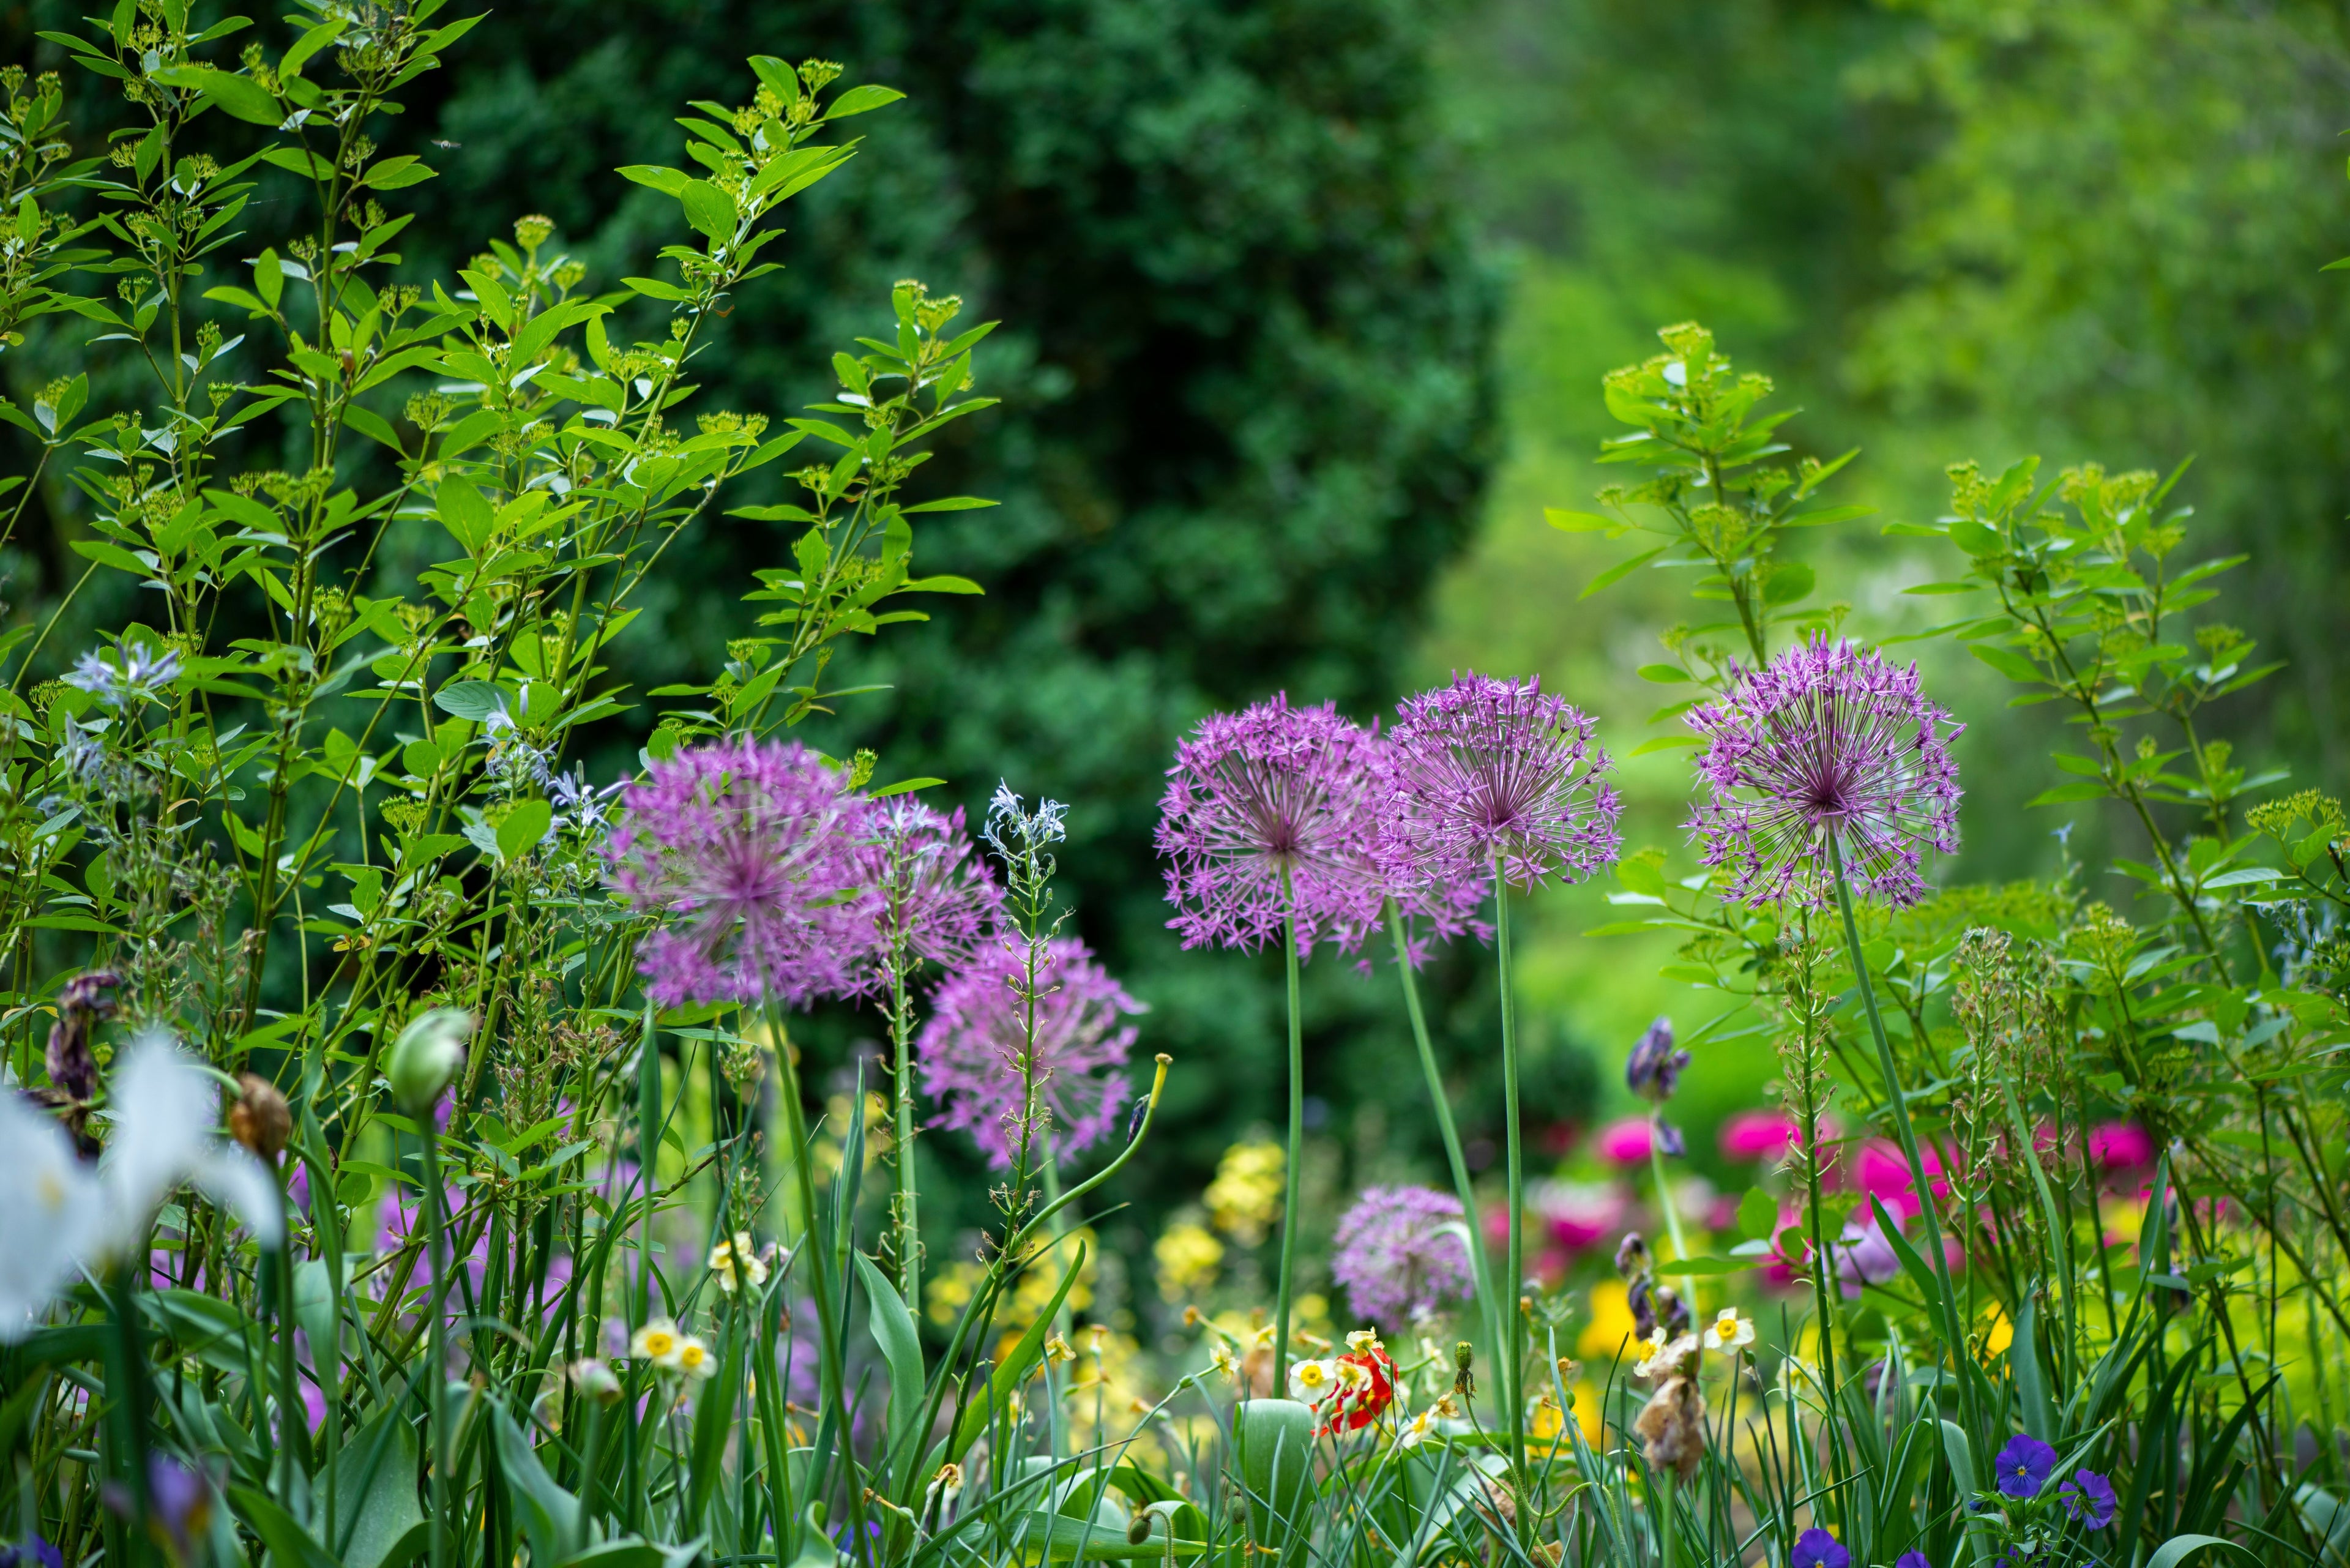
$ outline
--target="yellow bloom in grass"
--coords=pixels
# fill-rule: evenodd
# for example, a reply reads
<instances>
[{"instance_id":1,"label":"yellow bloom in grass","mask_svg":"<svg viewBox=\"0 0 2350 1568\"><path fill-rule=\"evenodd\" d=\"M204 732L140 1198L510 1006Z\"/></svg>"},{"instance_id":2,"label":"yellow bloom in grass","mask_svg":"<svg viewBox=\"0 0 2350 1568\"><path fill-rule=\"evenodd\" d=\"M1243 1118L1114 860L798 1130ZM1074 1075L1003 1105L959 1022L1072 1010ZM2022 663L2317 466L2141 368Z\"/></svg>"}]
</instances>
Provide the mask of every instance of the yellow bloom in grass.
<instances>
[{"instance_id":1,"label":"yellow bloom in grass","mask_svg":"<svg viewBox=\"0 0 2350 1568\"><path fill-rule=\"evenodd\" d=\"M733 1295L744 1283L755 1289L764 1284L768 1276L768 1266L758 1257L747 1232L737 1231L729 1239L719 1241L711 1252L708 1265L723 1294Z\"/></svg>"},{"instance_id":2,"label":"yellow bloom in grass","mask_svg":"<svg viewBox=\"0 0 2350 1568\"><path fill-rule=\"evenodd\" d=\"M1279 1214L1285 1170L1285 1151L1281 1144L1266 1140L1252 1140L1230 1146L1220 1160L1217 1174L1204 1193L1213 1225L1245 1247L1256 1245Z\"/></svg>"},{"instance_id":3,"label":"yellow bloom in grass","mask_svg":"<svg viewBox=\"0 0 2350 1568\"><path fill-rule=\"evenodd\" d=\"M1547 1442L1556 1438L1564 1429L1564 1415L1554 1396L1545 1391L1535 1399L1527 1422L1527 1436L1532 1439Z\"/></svg>"},{"instance_id":4,"label":"yellow bloom in grass","mask_svg":"<svg viewBox=\"0 0 2350 1568\"><path fill-rule=\"evenodd\" d=\"M1047 1339L1044 1347L1045 1357L1048 1363L1057 1365L1074 1362L1076 1358L1076 1354L1059 1333L1053 1333Z\"/></svg>"},{"instance_id":5,"label":"yellow bloom in grass","mask_svg":"<svg viewBox=\"0 0 2350 1568\"><path fill-rule=\"evenodd\" d=\"M676 1369L682 1339L673 1321L664 1317L657 1317L650 1320L633 1334L630 1343L630 1353L632 1356L665 1369Z\"/></svg>"},{"instance_id":6,"label":"yellow bloom in grass","mask_svg":"<svg viewBox=\"0 0 2350 1568\"><path fill-rule=\"evenodd\" d=\"M2006 1352L2013 1342L2014 1334L2013 1324L2002 1308L1994 1304L1983 1323L1981 1337L1981 1356L1986 1361Z\"/></svg>"},{"instance_id":7,"label":"yellow bloom in grass","mask_svg":"<svg viewBox=\"0 0 2350 1568\"><path fill-rule=\"evenodd\" d=\"M1225 1251L1222 1243L1203 1226L1190 1222L1179 1222L1169 1227L1155 1242L1153 1251L1161 1297L1170 1303L1201 1293L1213 1283Z\"/></svg>"},{"instance_id":8,"label":"yellow bloom in grass","mask_svg":"<svg viewBox=\"0 0 2350 1568\"><path fill-rule=\"evenodd\" d=\"M1633 1369L1636 1376L1645 1378L1661 1378L1678 1373L1681 1363L1698 1345L1696 1335L1685 1334L1669 1340L1661 1327L1655 1334L1638 1346L1638 1360Z\"/></svg>"},{"instance_id":9,"label":"yellow bloom in grass","mask_svg":"<svg viewBox=\"0 0 2350 1568\"><path fill-rule=\"evenodd\" d=\"M1753 1321L1741 1315L1735 1307L1724 1307L1713 1324L1707 1328L1702 1341L1708 1350L1735 1350L1752 1344L1757 1336Z\"/></svg>"},{"instance_id":10,"label":"yellow bloom in grass","mask_svg":"<svg viewBox=\"0 0 2350 1568\"><path fill-rule=\"evenodd\" d=\"M706 1379L714 1375L717 1368L714 1357L706 1343L697 1336L684 1334L677 1343L672 1365L676 1370L691 1379Z\"/></svg>"},{"instance_id":11,"label":"yellow bloom in grass","mask_svg":"<svg viewBox=\"0 0 2350 1568\"><path fill-rule=\"evenodd\" d=\"M1408 1449L1418 1446L1430 1438L1438 1435L1434 1423L1439 1414L1439 1407L1432 1406L1422 1410L1401 1427L1398 1439L1399 1447Z\"/></svg>"},{"instance_id":12,"label":"yellow bloom in grass","mask_svg":"<svg viewBox=\"0 0 2350 1568\"><path fill-rule=\"evenodd\" d=\"M1213 1343L1211 1349L1211 1359L1213 1369L1227 1378L1237 1380L1240 1371L1238 1362L1232 1350L1226 1343L1220 1339Z\"/></svg>"},{"instance_id":13,"label":"yellow bloom in grass","mask_svg":"<svg viewBox=\"0 0 2350 1568\"><path fill-rule=\"evenodd\" d=\"M1586 1443L1596 1447L1599 1443L1602 1433L1601 1397L1599 1388L1588 1382L1576 1382L1569 1392L1575 1416Z\"/></svg>"},{"instance_id":14,"label":"yellow bloom in grass","mask_svg":"<svg viewBox=\"0 0 2350 1568\"><path fill-rule=\"evenodd\" d=\"M1577 1339L1577 1355L1586 1361L1603 1365L1613 1361L1638 1332L1637 1323L1628 1304L1628 1287L1621 1281L1607 1281L1593 1286L1589 1293L1591 1320Z\"/></svg>"}]
</instances>

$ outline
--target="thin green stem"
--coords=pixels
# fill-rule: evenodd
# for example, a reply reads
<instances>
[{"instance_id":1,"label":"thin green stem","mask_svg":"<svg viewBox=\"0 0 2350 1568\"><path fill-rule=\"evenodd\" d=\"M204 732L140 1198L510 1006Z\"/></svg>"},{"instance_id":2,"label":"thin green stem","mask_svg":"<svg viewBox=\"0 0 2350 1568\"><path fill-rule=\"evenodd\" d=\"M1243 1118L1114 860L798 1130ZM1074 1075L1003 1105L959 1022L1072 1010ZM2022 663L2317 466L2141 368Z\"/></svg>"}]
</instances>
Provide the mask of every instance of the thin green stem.
<instances>
[{"instance_id":1,"label":"thin green stem","mask_svg":"<svg viewBox=\"0 0 2350 1568\"><path fill-rule=\"evenodd\" d=\"M1288 1114L1284 1196L1280 1249L1273 1386L1277 1398L1286 1387L1286 1364L1290 1344L1297 1220L1300 1204L1303 1128L1303 1065L1300 965L1293 900L1291 913L1284 918L1284 931L1287 1003ZM1288 874L1284 868L1284 899L1289 898Z\"/></svg>"},{"instance_id":2,"label":"thin green stem","mask_svg":"<svg viewBox=\"0 0 2350 1568\"><path fill-rule=\"evenodd\" d=\"M1966 1372L1967 1340L1950 1278L1932 1190L1907 1106L1905 1092L1877 1002L1861 944L1838 839L1832 832L1827 840L1838 904L1852 968L1876 1048L1898 1137L1911 1172L1922 1220L1926 1255L1941 1298L1940 1307L1960 1400L1970 1431L1982 1429L1974 1419L1972 1387Z\"/></svg>"},{"instance_id":3,"label":"thin green stem","mask_svg":"<svg viewBox=\"0 0 2350 1568\"><path fill-rule=\"evenodd\" d=\"M446 1406L447 1364L444 1264L445 1231L437 1131L430 1110L421 1119L424 1200L428 1230L431 1299L428 1310L429 1357L424 1372L433 1448L430 1479L431 1521L429 1535L431 1568L446 1568L448 1545L448 1483L453 1451Z\"/></svg>"},{"instance_id":4,"label":"thin green stem","mask_svg":"<svg viewBox=\"0 0 2350 1568\"><path fill-rule=\"evenodd\" d=\"M1388 907L1389 932L1425 1082L1445 1149L1457 1196L1462 1207L1473 1284L1485 1332L1489 1354L1498 1355L1502 1342L1498 1301L1492 1287L1491 1266L1474 1192L1456 1125L1431 1042L1409 953L1401 911L1390 901Z\"/></svg>"},{"instance_id":5,"label":"thin green stem","mask_svg":"<svg viewBox=\"0 0 2350 1568\"><path fill-rule=\"evenodd\" d=\"M1525 1477L1523 1388L1523 1315L1518 1302L1523 1281L1523 1182L1520 1125L1519 1071L1516 1050L1506 868L1497 850L1493 859L1496 919L1495 927L1503 1073L1508 1220L1504 1298L1497 1303L1503 1319L1502 1366L1505 1424L1513 1474Z\"/></svg>"}]
</instances>

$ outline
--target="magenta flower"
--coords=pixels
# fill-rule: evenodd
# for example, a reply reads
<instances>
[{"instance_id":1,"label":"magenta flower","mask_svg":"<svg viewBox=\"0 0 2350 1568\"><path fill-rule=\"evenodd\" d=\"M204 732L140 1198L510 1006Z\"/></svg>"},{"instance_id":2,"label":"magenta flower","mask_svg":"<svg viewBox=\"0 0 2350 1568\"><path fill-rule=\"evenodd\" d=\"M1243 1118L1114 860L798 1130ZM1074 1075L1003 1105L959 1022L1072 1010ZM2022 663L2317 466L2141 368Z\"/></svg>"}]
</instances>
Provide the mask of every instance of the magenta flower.
<instances>
[{"instance_id":1,"label":"magenta flower","mask_svg":"<svg viewBox=\"0 0 2350 1568\"><path fill-rule=\"evenodd\" d=\"M1724 1124L1718 1137L1719 1148L1727 1158L1742 1161L1774 1160L1783 1157L1795 1145L1798 1130L1792 1119L1777 1112L1751 1110L1735 1113Z\"/></svg>"},{"instance_id":2,"label":"magenta flower","mask_svg":"<svg viewBox=\"0 0 2350 1568\"><path fill-rule=\"evenodd\" d=\"M2156 1150L2151 1134L2135 1122L2116 1121L2101 1124L2091 1130L2088 1140L2089 1154L2099 1168L2107 1170L2136 1168L2154 1164Z\"/></svg>"},{"instance_id":3,"label":"magenta flower","mask_svg":"<svg viewBox=\"0 0 2350 1568\"><path fill-rule=\"evenodd\" d=\"M1922 693L1915 667L1897 667L1877 653L1817 638L1784 653L1762 672L1741 673L1726 700L1694 710L1689 722L1707 742L1695 764L1712 798L1696 806L1687 826L1700 839L1706 866L1733 873L1728 898L1740 903L1824 906L1834 886L1827 836L1836 836L1848 873L1861 890L1906 906L1927 888L1920 871L1924 851L1956 852L1959 788L1948 742L1963 730Z\"/></svg>"},{"instance_id":4,"label":"magenta flower","mask_svg":"<svg viewBox=\"0 0 2350 1568\"><path fill-rule=\"evenodd\" d=\"M1460 1226L1463 1213L1459 1199L1426 1187L1367 1188L1340 1220L1332 1242L1332 1278L1344 1288L1357 1315L1398 1333L1441 1308L1464 1301L1473 1289L1470 1259Z\"/></svg>"},{"instance_id":5,"label":"magenta flower","mask_svg":"<svg viewBox=\"0 0 2350 1568\"><path fill-rule=\"evenodd\" d=\"M1498 859L1510 884L1529 889L1554 876L1567 883L1582 880L1617 858L1620 800L1604 776L1612 763L1593 740L1594 722L1560 698L1540 692L1538 680L1500 680L1470 673L1444 687L1403 701L1392 735L1398 753L1393 800L1380 842L1383 859L1413 880L1466 879Z\"/></svg>"},{"instance_id":6,"label":"magenta flower","mask_svg":"<svg viewBox=\"0 0 2350 1568\"><path fill-rule=\"evenodd\" d=\"M1026 946L991 942L941 983L931 1000L932 1015L918 1041L922 1090L944 1105L938 1126L966 1131L998 1168L1009 1168L1022 1138L1024 1103L1022 1057L1026 1046ZM1035 981L1034 1084L1037 1106L1057 1158L1066 1159L1090 1147L1111 1130L1131 1088L1117 1070L1126 1063L1139 1032L1121 1019L1145 1012L1075 939L1058 939L1044 946Z\"/></svg>"},{"instance_id":7,"label":"magenta flower","mask_svg":"<svg viewBox=\"0 0 2350 1568\"><path fill-rule=\"evenodd\" d=\"M960 808L948 815L902 797L876 805L878 844L874 858L879 874L878 926L884 945L899 947L911 957L951 967L968 960L989 933L1002 907L1003 894L980 858L974 855Z\"/></svg>"},{"instance_id":8,"label":"magenta flower","mask_svg":"<svg viewBox=\"0 0 2350 1568\"><path fill-rule=\"evenodd\" d=\"M635 909L661 919L639 951L648 995L663 1006L710 1001L802 1005L819 996L855 994L871 985L869 961L877 940L873 806L848 791L847 775L799 744L760 744L746 737L680 752L626 791L623 815L608 846L614 889Z\"/></svg>"},{"instance_id":9,"label":"magenta flower","mask_svg":"<svg viewBox=\"0 0 2350 1568\"><path fill-rule=\"evenodd\" d=\"M1376 737L1336 713L1335 707L1293 708L1282 693L1235 714L1211 714L1179 743L1162 804L1156 844L1167 860L1167 898L1180 912L1168 925L1181 933L1184 948L1209 945L1253 950L1276 939L1294 913L1300 957L1326 939L1351 951L1378 919L1381 890L1371 852L1385 803L1378 797Z\"/></svg>"},{"instance_id":10,"label":"magenta flower","mask_svg":"<svg viewBox=\"0 0 2350 1568\"><path fill-rule=\"evenodd\" d=\"M1614 1121L1597 1131L1592 1147L1601 1158L1618 1166L1636 1166L1648 1162L1657 1136L1655 1128L1648 1116L1633 1116Z\"/></svg>"}]
</instances>

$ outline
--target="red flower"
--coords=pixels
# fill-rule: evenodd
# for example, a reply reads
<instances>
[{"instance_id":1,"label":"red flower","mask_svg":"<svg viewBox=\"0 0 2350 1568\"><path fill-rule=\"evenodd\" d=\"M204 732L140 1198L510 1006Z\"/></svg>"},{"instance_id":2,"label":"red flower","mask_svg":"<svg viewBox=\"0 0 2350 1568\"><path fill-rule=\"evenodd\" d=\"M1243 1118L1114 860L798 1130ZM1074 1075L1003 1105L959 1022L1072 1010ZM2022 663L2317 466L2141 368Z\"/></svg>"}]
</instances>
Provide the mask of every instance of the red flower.
<instances>
[{"instance_id":1,"label":"red flower","mask_svg":"<svg viewBox=\"0 0 2350 1568\"><path fill-rule=\"evenodd\" d=\"M1366 1348L1336 1357L1336 1387L1315 1407L1326 1418L1321 1431L1326 1435L1355 1431L1377 1422L1393 1403L1395 1366L1382 1346L1373 1340Z\"/></svg>"}]
</instances>

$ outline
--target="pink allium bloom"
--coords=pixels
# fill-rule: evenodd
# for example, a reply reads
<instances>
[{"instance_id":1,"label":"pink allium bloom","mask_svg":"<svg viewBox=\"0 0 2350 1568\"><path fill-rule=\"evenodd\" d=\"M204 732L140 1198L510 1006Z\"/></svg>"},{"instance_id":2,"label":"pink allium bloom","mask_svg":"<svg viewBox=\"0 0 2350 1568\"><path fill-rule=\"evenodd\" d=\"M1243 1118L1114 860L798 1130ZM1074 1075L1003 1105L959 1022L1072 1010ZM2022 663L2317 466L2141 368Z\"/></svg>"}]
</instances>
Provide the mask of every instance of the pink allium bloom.
<instances>
[{"instance_id":1,"label":"pink allium bloom","mask_svg":"<svg viewBox=\"0 0 2350 1568\"><path fill-rule=\"evenodd\" d=\"M2118 1121L2097 1125L2089 1135L2089 1151L2095 1163L2106 1170L2135 1168L2153 1165L2157 1153L2153 1138L2144 1127L2133 1122Z\"/></svg>"},{"instance_id":2,"label":"pink allium bloom","mask_svg":"<svg viewBox=\"0 0 2350 1568\"><path fill-rule=\"evenodd\" d=\"M665 918L639 950L648 996L663 1006L708 1001L802 1005L819 996L855 994L870 985L878 907L872 804L848 792L847 776L797 742L763 745L745 737L682 751L627 789L621 820L608 846L614 888L635 910Z\"/></svg>"},{"instance_id":3,"label":"pink allium bloom","mask_svg":"<svg viewBox=\"0 0 2350 1568\"><path fill-rule=\"evenodd\" d=\"M1600 1129L1594 1138L1593 1147L1601 1158L1612 1163L1625 1166L1644 1164L1649 1159L1652 1144L1656 1137L1654 1126L1647 1116L1631 1116L1616 1121Z\"/></svg>"},{"instance_id":4,"label":"pink allium bloom","mask_svg":"<svg viewBox=\"0 0 2350 1568\"><path fill-rule=\"evenodd\" d=\"M1922 694L1915 667L1897 667L1877 653L1817 637L1784 653L1762 671L1741 673L1726 700L1696 709L1688 721L1707 742L1695 764L1712 798L1696 806L1687 826L1699 838L1706 866L1732 872L1730 900L1821 908L1831 896L1834 880L1826 836L1836 835L1849 876L1860 890L1902 906L1915 901L1927 889L1920 869L1924 851L1956 852L1959 788L1948 742L1963 729Z\"/></svg>"},{"instance_id":5,"label":"pink allium bloom","mask_svg":"<svg viewBox=\"0 0 2350 1568\"><path fill-rule=\"evenodd\" d=\"M1870 1142L1859 1150L1855 1165L1855 1183L1863 1194L1882 1202L1888 1212L1905 1221L1917 1214L1920 1208L1908 1162L1898 1145L1883 1140ZM1919 1148L1920 1160L1937 1199L1946 1199L1950 1194L1947 1179L1938 1179L1943 1168L1937 1150L1928 1144Z\"/></svg>"},{"instance_id":6,"label":"pink allium bloom","mask_svg":"<svg viewBox=\"0 0 2350 1568\"><path fill-rule=\"evenodd\" d=\"M1630 1206L1625 1193L1614 1184L1555 1181L1538 1182L1529 1194L1529 1206L1552 1241L1569 1254L1581 1252L1618 1231Z\"/></svg>"},{"instance_id":7,"label":"pink allium bloom","mask_svg":"<svg viewBox=\"0 0 2350 1568\"><path fill-rule=\"evenodd\" d=\"M1458 1226L1463 1215L1456 1197L1424 1187L1368 1188L1340 1219L1332 1244L1333 1280L1344 1288L1357 1314L1392 1331L1404 1331L1417 1319L1465 1299L1473 1288L1470 1261Z\"/></svg>"},{"instance_id":8,"label":"pink allium bloom","mask_svg":"<svg viewBox=\"0 0 2350 1568\"><path fill-rule=\"evenodd\" d=\"M1396 798L1382 832L1381 857L1413 878L1466 877L1498 859L1510 884L1530 889L1555 876L1566 884L1582 880L1616 860L1621 801L1605 778L1611 761L1594 741L1594 722L1558 697L1541 693L1538 680L1502 680L1470 673L1444 687L1404 700L1392 734L1398 752Z\"/></svg>"},{"instance_id":9,"label":"pink allium bloom","mask_svg":"<svg viewBox=\"0 0 2350 1568\"><path fill-rule=\"evenodd\" d=\"M1027 949L1024 943L990 943L941 983L931 999L931 1016L919 1038L921 1089L944 1106L938 1126L966 1131L998 1168L1009 1168L1021 1138L1024 1096L1021 1059L1026 1045L1026 1011L1019 989L1026 981ZM1036 974L1035 1093L1055 1157L1064 1160L1089 1147L1111 1130L1131 1088L1117 1070L1126 1063L1139 1032L1121 1019L1145 1012L1075 939L1058 939L1045 947Z\"/></svg>"},{"instance_id":10,"label":"pink allium bloom","mask_svg":"<svg viewBox=\"0 0 2350 1568\"><path fill-rule=\"evenodd\" d=\"M1791 1118L1773 1111L1751 1110L1735 1113L1725 1122L1717 1139L1721 1153L1730 1159L1742 1161L1775 1160L1783 1158L1795 1144L1798 1129Z\"/></svg>"},{"instance_id":11,"label":"pink allium bloom","mask_svg":"<svg viewBox=\"0 0 2350 1568\"><path fill-rule=\"evenodd\" d=\"M1156 845L1168 862L1167 898L1180 911L1168 924L1181 934L1184 948L1206 945L1253 950L1280 939L1284 921L1294 915L1300 957L1326 939L1351 950L1379 919L1381 890L1370 850L1387 804L1378 796L1377 739L1328 706L1293 708L1282 693L1236 714L1211 714L1179 742L1162 803Z\"/></svg>"},{"instance_id":12,"label":"pink allium bloom","mask_svg":"<svg viewBox=\"0 0 2350 1568\"><path fill-rule=\"evenodd\" d=\"M951 967L967 961L987 936L1002 906L1003 893L973 850L960 807L949 815L903 797L875 804L878 841L874 857L879 874L878 929L884 947L901 946L913 958Z\"/></svg>"}]
</instances>

